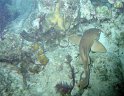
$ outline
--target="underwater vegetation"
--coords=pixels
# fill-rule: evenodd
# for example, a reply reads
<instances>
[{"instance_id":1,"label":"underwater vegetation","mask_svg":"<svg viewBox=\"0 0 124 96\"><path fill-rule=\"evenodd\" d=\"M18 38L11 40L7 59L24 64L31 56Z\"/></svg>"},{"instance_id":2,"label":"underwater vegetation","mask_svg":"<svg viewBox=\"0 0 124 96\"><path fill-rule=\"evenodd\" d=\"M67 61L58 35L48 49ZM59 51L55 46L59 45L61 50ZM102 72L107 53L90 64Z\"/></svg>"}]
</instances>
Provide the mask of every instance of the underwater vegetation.
<instances>
[{"instance_id":1,"label":"underwater vegetation","mask_svg":"<svg viewBox=\"0 0 124 96\"><path fill-rule=\"evenodd\" d=\"M72 85L68 85L68 84L63 82L62 84L62 82L57 84L56 85L55 87L57 92L59 92L61 96L71 96L71 92L73 88L73 86Z\"/></svg>"},{"instance_id":2,"label":"underwater vegetation","mask_svg":"<svg viewBox=\"0 0 124 96\"><path fill-rule=\"evenodd\" d=\"M4 55L0 55L0 62L2 63L9 64L13 64L11 65L16 66L19 71L18 75L19 74L22 75L23 78L24 88L27 88L28 87L27 82L27 81L29 77L29 73L32 74L37 74L42 71L43 68L45 68L45 66L48 62L49 60L46 56L43 49L39 43L35 43L31 45L30 44L30 48L29 51L25 51L21 50L19 51L19 55L18 53L12 54L6 54L3 56ZM39 62L38 63L37 65L35 61Z\"/></svg>"},{"instance_id":3,"label":"underwater vegetation","mask_svg":"<svg viewBox=\"0 0 124 96\"><path fill-rule=\"evenodd\" d=\"M44 46L44 44L48 44L54 46L56 40L58 40L58 41L65 36L65 32L64 34L56 29L57 26L53 24L51 24L53 25L49 27L47 23L46 19L50 19L48 18L46 18L45 15L45 14L41 16L39 16L36 18L35 19L33 23L34 26L28 29L27 31L23 30L20 34L22 38L23 39L29 42L41 42ZM36 19L41 19L39 20ZM36 27L37 25L37 29ZM60 29L61 31L61 28Z\"/></svg>"},{"instance_id":4,"label":"underwater vegetation","mask_svg":"<svg viewBox=\"0 0 124 96\"><path fill-rule=\"evenodd\" d=\"M72 84L68 84L67 82L63 82L57 83L55 87L56 91L56 92L60 93L61 96L71 96L71 92L75 85L75 75L74 68L71 64L72 58L69 54L67 55L66 56L66 62L64 63L68 64L69 67L71 72L72 80Z\"/></svg>"}]
</instances>

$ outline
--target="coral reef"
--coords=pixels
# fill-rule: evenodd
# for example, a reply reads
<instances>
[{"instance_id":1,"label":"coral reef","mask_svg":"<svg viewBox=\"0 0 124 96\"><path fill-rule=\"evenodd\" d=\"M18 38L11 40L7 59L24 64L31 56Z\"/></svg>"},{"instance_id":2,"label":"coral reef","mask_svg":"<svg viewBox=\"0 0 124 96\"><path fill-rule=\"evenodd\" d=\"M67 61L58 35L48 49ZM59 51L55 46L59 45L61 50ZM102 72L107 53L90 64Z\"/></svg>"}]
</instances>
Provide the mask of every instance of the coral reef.
<instances>
[{"instance_id":1,"label":"coral reef","mask_svg":"<svg viewBox=\"0 0 124 96\"><path fill-rule=\"evenodd\" d=\"M96 8L97 18L100 19L107 18L111 18L111 10L108 10L110 9L106 6L99 6Z\"/></svg>"},{"instance_id":2,"label":"coral reef","mask_svg":"<svg viewBox=\"0 0 124 96\"><path fill-rule=\"evenodd\" d=\"M123 91L124 85L123 87L124 65L124 26L124 0L0 0L0 38L3 40L0 40L0 95L3 96L123 96L124 92ZM90 78L84 79L84 75L85 76L83 67L85 67L80 59L79 47L80 37L84 32L91 28L97 28L103 31L100 35L99 40L105 47L107 49L107 53L97 53L88 51L91 62L89 66L90 70ZM84 40L84 46L88 44L94 35L86 36L88 40ZM92 49L94 51L99 47Z\"/></svg>"},{"instance_id":3,"label":"coral reef","mask_svg":"<svg viewBox=\"0 0 124 96\"><path fill-rule=\"evenodd\" d=\"M105 96L105 94L109 96L115 95L116 96L122 96L118 94L118 89L112 86L116 86L118 81L119 85L121 83L123 83L122 69L119 69L123 66L121 66L121 62L119 58L115 55L112 52L111 54L107 53L108 54L103 54L99 57L95 54L92 54L91 58L93 61L93 65L91 75L92 77L90 78L94 79L92 78L96 78L92 76L92 74L96 73L95 74L94 76L96 76L97 79L96 82L99 82L97 88L99 88L99 92L102 92L98 94L100 95L103 96ZM91 87L94 91L95 86L94 86L96 83L93 84L93 82L90 82L91 86ZM102 59L96 59L98 60L94 59L97 57L100 58L102 57ZM91 90L89 93L90 94L92 94ZM119 90L121 91L122 89L120 88ZM106 84L109 84L107 87ZM96 91L95 91L96 93L98 92ZM98 65L95 64L97 63ZM121 87L123 87L122 85ZM104 87L104 91L103 89ZM97 90L96 88L95 90Z\"/></svg>"}]
</instances>

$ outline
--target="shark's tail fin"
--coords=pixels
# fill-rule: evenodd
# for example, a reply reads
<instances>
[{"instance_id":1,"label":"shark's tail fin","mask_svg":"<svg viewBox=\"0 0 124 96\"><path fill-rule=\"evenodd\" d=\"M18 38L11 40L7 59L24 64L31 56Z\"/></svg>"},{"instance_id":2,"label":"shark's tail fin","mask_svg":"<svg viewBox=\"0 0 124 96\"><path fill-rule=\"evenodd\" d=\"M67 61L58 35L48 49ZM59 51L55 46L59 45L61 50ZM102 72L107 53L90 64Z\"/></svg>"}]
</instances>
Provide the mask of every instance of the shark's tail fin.
<instances>
[{"instance_id":1,"label":"shark's tail fin","mask_svg":"<svg viewBox=\"0 0 124 96\"><path fill-rule=\"evenodd\" d=\"M81 74L79 83L78 84L79 89L83 89L87 88L87 87L89 84L90 72L89 68L86 72L85 70L85 76L87 77L82 78L82 74Z\"/></svg>"}]
</instances>

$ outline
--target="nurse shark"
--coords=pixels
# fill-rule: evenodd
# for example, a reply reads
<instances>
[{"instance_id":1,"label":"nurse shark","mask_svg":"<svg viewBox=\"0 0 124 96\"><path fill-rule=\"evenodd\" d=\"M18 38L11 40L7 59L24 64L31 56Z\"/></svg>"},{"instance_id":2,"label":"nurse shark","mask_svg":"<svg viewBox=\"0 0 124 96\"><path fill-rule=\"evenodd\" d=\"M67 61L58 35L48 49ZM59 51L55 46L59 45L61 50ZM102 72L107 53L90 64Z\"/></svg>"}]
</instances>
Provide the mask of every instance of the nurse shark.
<instances>
[{"instance_id":1,"label":"nurse shark","mask_svg":"<svg viewBox=\"0 0 124 96\"><path fill-rule=\"evenodd\" d=\"M85 77L81 79L79 83L78 84L79 89L83 89L87 87L89 83L90 74L90 70L89 65L91 63L90 61L90 57L89 55L90 51L97 52L105 52L107 51L105 47L98 41L100 37L100 33L103 32L99 29L95 28L91 28L89 29L84 32L82 37L81 38L79 45L79 51L81 58L83 64L84 72Z\"/></svg>"}]
</instances>

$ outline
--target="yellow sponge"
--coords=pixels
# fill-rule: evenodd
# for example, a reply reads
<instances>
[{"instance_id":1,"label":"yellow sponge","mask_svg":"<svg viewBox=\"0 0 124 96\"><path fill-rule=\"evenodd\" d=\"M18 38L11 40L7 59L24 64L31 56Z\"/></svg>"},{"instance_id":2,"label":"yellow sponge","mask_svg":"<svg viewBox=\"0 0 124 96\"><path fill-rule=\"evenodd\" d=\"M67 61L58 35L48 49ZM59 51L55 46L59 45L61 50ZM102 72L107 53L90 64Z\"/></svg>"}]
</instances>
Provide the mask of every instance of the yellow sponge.
<instances>
[{"instance_id":1,"label":"yellow sponge","mask_svg":"<svg viewBox=\"0 0 124 96\"><path fill-rule=\"evenodd\" d=\"M54 11L54 15L51 19L50 17L50 22L54 24L54 25L57 24L57 25L61 30L65 30L64 26L63 25L63 19L60 15L60 6L59 1L56 5L55 12Z\"/></svg>"}]
</instances>

